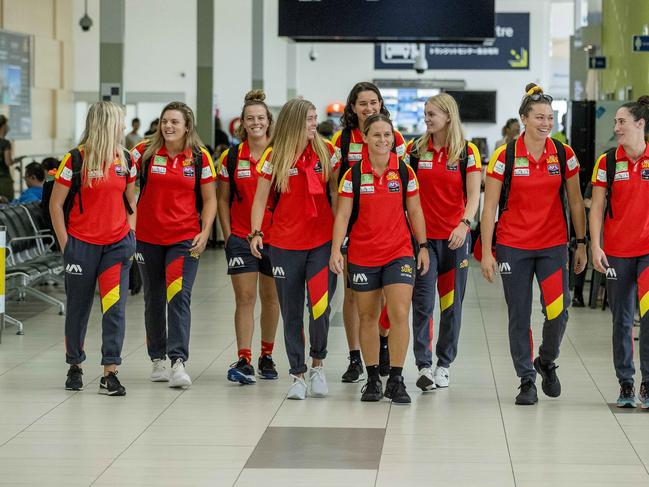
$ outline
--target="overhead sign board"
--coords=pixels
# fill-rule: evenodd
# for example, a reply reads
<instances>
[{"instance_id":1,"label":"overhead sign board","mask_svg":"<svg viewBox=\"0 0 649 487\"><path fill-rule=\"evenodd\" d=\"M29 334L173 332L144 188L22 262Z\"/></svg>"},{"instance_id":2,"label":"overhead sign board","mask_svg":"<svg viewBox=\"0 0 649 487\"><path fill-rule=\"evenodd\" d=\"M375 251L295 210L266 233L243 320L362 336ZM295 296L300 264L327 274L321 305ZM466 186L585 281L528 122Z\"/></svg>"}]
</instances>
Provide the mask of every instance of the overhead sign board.
<instances>
[{"instance_id":1,"label":"overhead sign board","mask_svg":"<svg viewBox=\"0 0 649 487\"><path fill-rule=\"evenodd\" d=\"M506 70L528 70L530 65L530 13L496 13L495 40L480 45L476 44L465 44L429 43L425 44L407 43L387 43L375 44L375 69L405 69L412 70L421 46L424 46L429 69Z\"/></svg>"},{"instance_id":2,"label":"overhead sign board","mask_svg":"<svg viewBox=\"0 0 649 487\"><path fill-rule=\"evenodd\" d=\"M607 58L604 56L591 56L593 57L589 57L589 69L598 69L596 70L606 69L607 65Z\"/></svg>"},{"instance_id":3,"label":"overhead sign board","mask_svg":"<svg viewBox=\"0 0 649 487\"><path fill-rule=\"evenodd\" d=\"M16 139L31 139L32 129L31 106L31 51L31 36L23 34L0 30L0 114L6 115L9 119L10 131L9 138Z\"/></svg>"},{"instance_id":4,"label":"overhead sign board","mask_svg":"<svg viewBox=\"0 0 649 487\"><path fill-rule=\"evenodd\" d=\"M635 52L649 52L649 35L634 35L632 42L632 50Z\"/></svg>"}]
</instances>

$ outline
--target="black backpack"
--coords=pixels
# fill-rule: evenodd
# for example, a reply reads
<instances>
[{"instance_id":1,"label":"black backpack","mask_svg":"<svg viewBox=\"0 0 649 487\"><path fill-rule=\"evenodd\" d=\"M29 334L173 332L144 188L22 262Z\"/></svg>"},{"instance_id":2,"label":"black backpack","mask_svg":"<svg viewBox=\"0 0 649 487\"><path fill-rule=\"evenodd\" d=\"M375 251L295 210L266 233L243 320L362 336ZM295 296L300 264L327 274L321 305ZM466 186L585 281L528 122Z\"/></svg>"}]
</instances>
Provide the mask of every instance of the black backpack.
<instances>
[{"instance_id":1,"label":"black backpack","mask_svg":"<svg viewBox=\"0 0 649 487\"><path fill-rule=\"evenodd\" d=\"M226 161L226 167L228 172L229 180L230 192L229 203L231 207L235 198L239 201L242 199L237 189L235 180L235 176L237 168L237 164L240 145L236 145L229 148Z\"/></svg>"},{"instance_id":2,"label":"black backpack","mask_svg":"<svg viewBox=\"0 0 649 487\"><path fill-rule=\"evenodd\" d=\"M615 180L616 166L616 147L607 151L606 152L606 177L607 183L606 198L605 217L613 219L612 197L613 185Z\"/></svg>"},{"instance_id":3,"label":"black backpack","mask_svg":"<svg viewBox=\"0 0 649 487\"><path fill-rule=\"evenodd\" d=\"M459 162L461 176L463 183L463 192L466 199L467 194L466 181L466 177L468 162L469 153L468 150L468 143L466 140L464 150L462 153L462 156ZM410 155L409 163L416 175L419 166L420 156L417 151L416 146L416 141L414 141L412 145L413 149Z\"/></svg>"},{"instance_id":4,"label":"black backpack","mask_svg":"<svg viewBox=\"0 0 649 487\"><path fill-rule=\"evenodd\" d=\"M353 203L352 210L348 224L347 235L350 235L353 225L358 219L360 203L361 171L361 164L357 163L351 170L353 197ZM403 161L399 159L399 166L398 170L401 184L402 204L407 226L412 239L412 232L407 215L407 190L409 179L408 167Z\"/></svg>"},{"instance_id":5,"label":"black backpack","mask_svg":"<svg viewBox=\"0 0 649 487\"><path fill-rule=\"evenodd\" d=\"M348 128L344 128L341 133L340 139L341 163L339 171L338 180L339 185L342 179L349 168L349 161L348 157L349 153L349 149L351 141L352 129ZM391 152L396 153L396 138L395 136L392 147Z\"/></svg>"},{"instance_id":6,"label":"black backpack","mask_svg":"<svg viewBox=\"0 0 649 487\"><path fill-rule=\"evenodd\" d=\"M203 202L201 190L202 160L203 157L201 148L197 147L192 149L192 153L195 181L194 188L196 204L196 209L199 215L201 214L203 206ZM149 166L151 161L151 157L146 160L142 159L142 164L140 168L139 180L140 188L140 196L142 195L147 182Z\"/></svg>"},{"instance_id":7,"label":"black backpack","mask_svg":"<svg viewBox=\"0 0 649 487\"><path fill-rule=\"evenodd\" d=\"M516 141L512 141L507 144L505 151L505 167L503 184L500 195L499 204L499 210L498 214L500 219L502 215L508 208L508 200L511 189L512 178L515 161L515 147ZM560 167L561 185L559 190L563 211L564 217L568 231L569 232L568 206L566 184L565 176L567 163L565 147L562 142L553 138L551 139L555 146ZM495 238L495 229L494 231L494 240Z\"/></svg>"},{"instance_id":8,"label":"black backpack","mask_svg":"<svg viewBox=\"0 0 649 487\"><path fill-rule=\"evenodd\" d=\"M67 228L70 213L74 205L75 196L78 200L79 210L83 214L82 187L82 177L83 159L78 148L75 148L70 151L72 171L71 185L63 205L64 219ZM49 207L52 192L55 180L44 182L43 189L43 197L41 203L41 207L46 224L54 234ZM124 156L127 163L126 185L128 184L128 176L132 167L132 160L128 151L124 151ZM128 213L132 215L133 211L126 196L126 186L123 194L123 199L125 207Z\"/></svg>"}]
</instances>

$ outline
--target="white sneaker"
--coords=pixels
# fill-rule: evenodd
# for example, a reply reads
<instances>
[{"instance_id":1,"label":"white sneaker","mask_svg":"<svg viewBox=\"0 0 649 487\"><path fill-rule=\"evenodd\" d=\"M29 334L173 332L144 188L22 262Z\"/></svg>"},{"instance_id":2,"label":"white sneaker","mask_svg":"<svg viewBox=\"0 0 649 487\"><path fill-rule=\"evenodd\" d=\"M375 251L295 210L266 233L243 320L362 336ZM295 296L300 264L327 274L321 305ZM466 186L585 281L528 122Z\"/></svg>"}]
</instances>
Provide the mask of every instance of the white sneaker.
<instances>
[{"instance_id":1,"label":"white sneaker","mask_svg":"<svg viewBox=\"0 0 649 487\"><path fill-rule=\"evenodd\" d=\"M175 388L180 387L189 387L192 383L189 375L186 373L184 364L182 360L178 359L174 364L171 369L171 373L169 383L169 387Z\"/></svg>"},{"instance_id":2,"label":"white sneaker","mask_svg":"<svg viewBox=\"0 0 649 487\"><path fill-rule=\"evenodd\" d=\"M305 381L302 377L291 375L293 382L288 391L287 395L287 399L300 400L306 399L307 391L307 385Z\"/></svg>"},{"instance_id":3,"label":"white sneaker","mask_svg":"<svg viewBox=\"0 0 649 487\"><path fill-rule=\"evenodd\" d=\"M166 368L164 359L154 359L152 362L152 371L150 377L150 381L155 382L165 382L169 381L169 372Z\"/></svg>"},{"instance_id":4,"label":"white sneaker","mask_svg":"<svg viewBox=\"0 0 649 487\"><path fill-rule=\"evenodd\" d=\"M449 369L441 366L437 366L434 372L434 379L435 383L438 388L444 388L449 386Z\"/></svg>"},{"instance_id":5,"label":"white sneaker","mask_svg":"<svg viewBox=\"0 0 649 487\"><path fill-rule=\"evenodd\" d=\"M433 370L429 367L425 367L419 370L419 376L415 386L419 387L423 392L431 391L436 389L436 381L433 375Z\"/></svg>"},{"instance_id":6,"label":"white sneaker","mask_svg":"<svg viewBox=\"0 0 649 487\"><path fill-rule=\"evenodd\" d=\"M318 366L316 367L312 367L309 372L309 396L317 398L325 397L328 393L328 388L325 375L323 366Z\"/></svg>"}]
</instances>

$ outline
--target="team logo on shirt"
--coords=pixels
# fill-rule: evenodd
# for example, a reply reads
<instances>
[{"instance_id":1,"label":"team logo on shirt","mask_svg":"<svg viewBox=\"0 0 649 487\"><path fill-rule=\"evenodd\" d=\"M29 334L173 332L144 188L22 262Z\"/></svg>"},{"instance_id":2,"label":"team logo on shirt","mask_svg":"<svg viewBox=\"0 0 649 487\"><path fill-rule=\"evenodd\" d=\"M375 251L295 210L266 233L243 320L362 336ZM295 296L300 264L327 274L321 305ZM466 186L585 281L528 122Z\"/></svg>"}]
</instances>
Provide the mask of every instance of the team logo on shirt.
<instances>
[{"instance_id":1,"label":"team logo on shirt","mask_svg":"<svg viewBox=\"0 0 649 487\"><path fill-rule=\"evenodd\" d=\"M157 155L154 157L153 164L155 166L166 166L167 164L167 157L165 156L161 156Z\"/></svg>"},{"instance_id":2,"label":"team logo on shirt","mask_svg":"<svg viewBox=\"0 0 649 487\"><path fill-rule=\"evenodd\" d=\"M641 168L644 169L649 169L649 160L643 160L641 164Z\"/></svg>"},{"instance_id":3,"label":"team logo on shirt","mask_svg":"<svg viewBox=\"0 0 649 487\"><path fill-rule=\"evenodd\" d=\"M641 179L644 180L649 180L649 169L642 169L641 172Z\"/></svg>"},{"instance_id":4,"label":"team logo on shirt","mask_svg":"<svg viewBox=\"0 0 649 487\"><path fill-rule=\"evenodd\" d=\"M357 161L361 160L362 156L362 150L363 144L359 143L350 143L348 154L348 160L351 161Z\"/></svg>"},{"instance_id":5,"label":"team logo on shirt","mask_svg":"<svg viewBox=\"0 0 649 487\"><path fill-rule=\"evenodd\" d=\"M126 169L120 164L115 164L114 169L115 167L115 174L120 177L125 176L126 172Z\"/></svg>"},{"instance_id":6,"label":"team logo on shirt","mask_svg":"<svg viewBox=\"0 0 649 487\"><path fill-rule=\"evenodd\" d=\"M457 162L453 164L449 163L447 163L446 167L447 171L454 171L452 172L458 171L459 165Z\"/></svg>"},{"instance_id":7,"label":"team logo on shirt","mask_svg":"<svg viewBox=\"0 0 649 487\"><path fill-rule=\"evenodd\" d=\"M375 189L373 185L362 185L360 188L360 193L365 193L369 194L374 193Z\"/></svg>"},{"instance_id":8,"label":"team logo on shirt","mask_svg":"<svg viewBox=\"0 0 649 487\"><path fill-rule=\"evenodd\" d=\"M529 167L529 162L527 158L525 157L517 157L515 160L515 165L514 163L515 168L525 167Z\"/></svg>"},{"instance_id":9,"label":"team logo on shirt","mask_svg":"<svg viewBox=\"0 0 649 487\"><path fill-rule=\"evenodd\" d=\"M572 171L573 170L577 168L578 162L576 157L574 156L567 161L567 165L568 169Z\"/></svg>"},{"instance_id":10,"label":"team logo on shirt","mask_svg":"<svg viewBox=\"0 0 649 487\"><path fill-rule=\"evenodd\" d=\"M476 165L475 160L475 158L473 154L469 154L468 158L467 159L467 167L472 167Z\"/></svg>"},{"instance_id":11,"label":"team logo on shirt","mask_svg":"<svg viewBox=\"0 0 649 487\"><path fill-rule=\"evenodd\" d=\"M205 166L207 167L203 167L201 173L201 177L202 179L206 179L212 176L212 170L210 166Z\"/></svg>"},{"instance_id":12,"label":"team logo on shirt","mask_svg":"<svg viewBox=\"0 0 649 487\"><path fill-rule=\"evenodd\" d=\"M399 181L393 181L395 180L391 181L388 181L387 185L389 193L390 192L400 192L400 185Z\"/></svg>"},{"instance_id":13,"label":"team logo on shirt","mask_svg":"<svg viewBox=\"0 0 649 487\"><path fill-rule=\"evenodd\" d=\"M530 172L529 168L527 167L525 168L515 168L513 173L515 177L516 176L529 176Z\"/></svg>"},{"instance_id":14,"label":"team logo on shirt","mask_svg":"<svg viewBox=\"0 0 649 487\"><path fill-rule=\"evenodd\" d=\"M353 193L353 185L352 181L346 180L343 182L342 191L342 192L347 193Z\"/></svg>"},{"instance_id":15,"label":"team logo on shirt","mask_svg":"<svg viewBox=\"0 0 649 487\"><path fill-rule=\"evenodd\" d=\"M629 173L628 171L626 172L619 172L615 174L615 178L614 179L615 181L624 180L629 180Z\"/></svg>"},{"instance_id":16,"label":"team logo on shirt","mask_svg":"<svg viewBox=\"0 0 649 487\"><path fill-rule=\"evenodd\" d=\"M250 161L248 160L240 160L238 164L238 169L250 169Z\"/></svg>"},{"instance_id":17,"label":"team logo on shirt","mask_svg":"<svg viewBox=\"0 0 649 487\"><path fill-rule=\"evenodd\" d=\"M187 159L182 162L183 167L187 167L188 166L193 165L193 160L189 159Z\"/></svg>"},{"instance_id":18,"label":"team logo on shirt","mask_svg":"<svg viewBox=\"0 0 649 487\"><path fill-rule=\"evenodd\" d=\"M141 153L136 149L138 148L133 148L131 153L134 160L139 160L141 156Z\"/></svg>"},{"instance_id":19,"label":"team logo on shirt","mask_svg":"<svg viewBox=\"0 0 649 487\"><path fill-rule=\"evenodd\" d=\"M555 163L549 163L551 155L548 159L548 164L547 166L548 170L548 174L552 176L555 175L560 175L560 168L559 164Z\"/></svg>"},{"instance_id":20,"label":"team logo on shirt","mask_svg":"<svg viewBox=\"0 0 649 487\"><path fill-rule=\"evenodd\" d=\"M431 170L433 167L433 162L431 161L420 161L418 165L418 169L420 169Z\"/></svg>"},{"instance_id":21,"label":"team logo on shirt","mask_svg":"<svg viewBox=\"0 0 649 487\"><path fill-rule=\"evenodd\" d=\"M597 174L597 181L603 182L607 182L607 175L606 170L602 169L598 169Z\"/></svg>"},{"instance_id":22,"label":"team logo on shirt","mask_svg":"<svg viewBox=\"0 0 649 487\"><path fill-rule=\"evenodd\" d=\"M183 167L183 175L186 177L194 177L195 175L195 168L192 166L186 166L188 167Z\"/></svg>"},{"instance_id":23,"label":"team logo on shirt","mask_svg":"<svg viewBox=\"0 0 649 487\"><path fill-rule=\"evenodd\" d=\"M372 174L362 174L361 177L361 185L372 184L373 184L373 178Z\"/></svg>"},{"instance_id":24,"label":"team logo on shirt","mask_svg":"<svg viewBox=\"0 0 649 487\"><path fill-rule=\"evenodd\" d=\"M271 162L266 160L262 166L262 167L261 171L266 174L272 174L273 168L273 166Z\"/></svg>"},{"instance_id":25,"label":"team logo on shirt","mask_svg":"<svg viewBox=\"0 0 649 487\"><path fill-rule=\"evenodd\" d=\"M158 166L152 166L151 169L151 173L158 174L166 174L167 169L166 167Z\"/></svg>"},{"instance_id":26,"label":"team logo on shirt","mask_svg":"<svg viewBox=\"0 0 649 487\"><path fill-rule=\"evenodd\" d=\"M619 161L621 162L616 162L616 166L615 168L616 172L627 172L628 170L628 162L626 161Z\"/></svg>"},{"instance_id":27,"label":"team logo on shirt","mask_svg":"<svg viewBox=\"0 0 649 487\"><path fill-rule=\"evenodd\" d=\"M389 172L388 173L386 179L389 181L399 180L399 174L395 172L391 171Z\"/></svg>"},{"instance_id":28,"label":"team logo on shirt","mask_svg":"<svg viewBox=\"0 0 649 487\"><path fill-rule=\"evenodd\" d=\"M550 164L558 164L558 157L555 155L549 155L547 159L547 163Z\"/></svg>"},{"instance_id":29,"label":"team logo on shirt","mask_svg":"<svg viewBox=\"0 0 649 487\"><path fill-rule=\"evenodd\" d=\"M315 165L314 168L315 173L321 173L322 171L322 166L319 160L318 160Z\"/></svg>"},{"instance_id":30,"label":"team logo on shirt","mask_svg":"<svg viewBox=\"0 0 649 487\"><path fill-rule=\"evenodd\" d=\"M494 166L494 172L500 175L503 175L504 173L505 167L505 163L501 161L497 161Z\"/></svg>"},{"instance_id":31,"label":"team logo on shirt","mask_svg":"<svg viewBox=\"0 0 649 487\"><path fill-rule=\"evenodd\" d=\"M237 177L240 179L247 178L251 177L251 172L249 169L245 169L243 170L239 169L237 172Z\"/></svg>"},{"instance_id":32,"label":"team logo on shirt","mask_svg":"<svg viewBox=\"0 0 649 487\"><path fill-rule=\"evenodd\" d=\"M289 176L296 176L298 173L298 169L295 167L289 169Z\"/></svg>"}]
</instances>

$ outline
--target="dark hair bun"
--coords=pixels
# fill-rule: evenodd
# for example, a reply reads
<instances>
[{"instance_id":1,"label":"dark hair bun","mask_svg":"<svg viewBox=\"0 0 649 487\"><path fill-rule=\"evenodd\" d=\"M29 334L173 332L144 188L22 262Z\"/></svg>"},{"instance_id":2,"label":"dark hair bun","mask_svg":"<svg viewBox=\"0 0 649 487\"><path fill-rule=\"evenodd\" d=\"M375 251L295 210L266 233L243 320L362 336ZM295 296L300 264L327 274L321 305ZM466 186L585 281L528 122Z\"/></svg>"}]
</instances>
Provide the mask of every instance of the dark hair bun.
<instances>
[{"instance_id":1,"label":"dark hair bun","mask_svg":"<svg viewBox=\"0 0 649 487\"><path fill-rule=\"evenodd\" d=\"M244 102L253 101L257 101L262 102L265 100L266 96L263 90L250 90L245 96Z\"/></svg>"},{"instance_id":2,"label":"dark hair bun","mask_svg":"<svg viewBox=\"0 0 649 487\"><path fill-rule=\"evenodd\" d=\"M643 95L638 98L637 103L642 105L649 106L649 96L647 95Z\"/></svg>"},{"instance_id":3,"label":"dark hair bun","mask_svg":"<svg viewBox=\"0 0 649 487\"><path fill-rule=\"evenodd\" d=\"M543 89L535 83L528 83L525 88L525 92L527 93L534 89L533 93L537 92L539 93L543 93Z\"/></svg>"}]
</instances>

